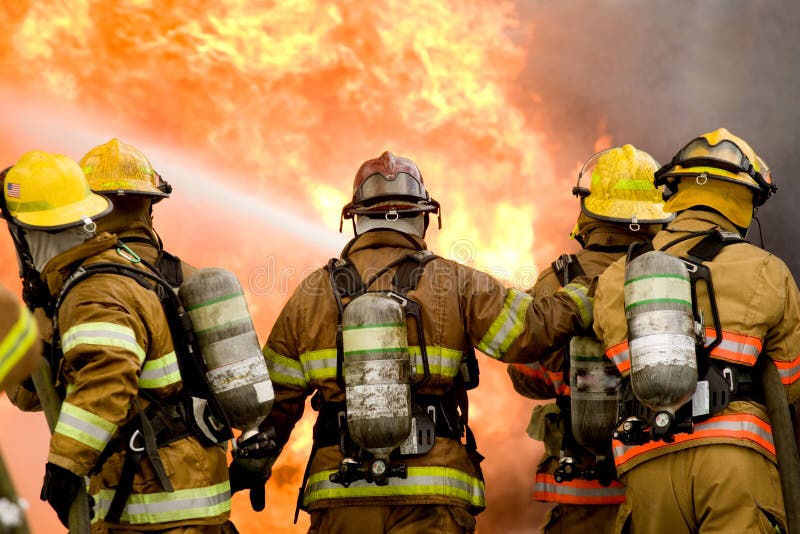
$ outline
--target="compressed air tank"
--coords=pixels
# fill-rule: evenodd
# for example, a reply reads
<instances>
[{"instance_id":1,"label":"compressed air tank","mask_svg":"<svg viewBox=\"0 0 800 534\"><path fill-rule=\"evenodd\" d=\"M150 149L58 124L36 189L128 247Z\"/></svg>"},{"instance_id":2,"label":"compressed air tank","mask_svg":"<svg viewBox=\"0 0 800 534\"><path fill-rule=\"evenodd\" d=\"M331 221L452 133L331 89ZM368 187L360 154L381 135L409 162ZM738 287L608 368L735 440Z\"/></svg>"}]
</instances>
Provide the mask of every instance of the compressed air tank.
<instances>
[{"instance_id":1,"label":"compressed air tank","mask_svg":"<svg viewBox=\"0 0 800 534\"><path fill-rule=\"evenodd\" d=\"M412 419L411 392L411 369L404 312L398 301L385 294L373 292L363 294L353 300L345 307L342 320L343 334L343 372L346 390L347 424L351 439L359 446L369 451L377 458L387 460L389 453L405 441L411 431Z\"/></svg>"},{"instance_id":2,"label":"compressed air tank","mask_svg":"<svg viewBox=\"0 0 800 534\"><path fill-rule=\"evenodd\" d=\"M687 265L681 260L662 251L649 251L637 257L628 263L625 274L624 297L630 355L630 378L633 391L638 400L656 412L664 411L673 413L693 395L697 384L697 367L695 351L695 326L692 308L691 284Z\"/></svg>"},{"instance_id":3,"label":"compressed air tank","mask_svg":"<svg viewBox=\"0 0 800 534\"><path fill-rule=\"evenodd\" d=\"M621 376L612 362L604 357L604 346L597 338L577 336L571 339L569 347L570 367L570 406L573 435L578 443L600 457L609 452L612 433L618 420L618 408L621 396Z\"/></svg>"},{"instance_id":4,"label":"compressed air tank","mask_svg":"<svg viewBox=\"0 0 800 534\"><path fill-rule=\"evenodd\" d=\"M192 322L201 354L205 363L207 380L233 427L242 431L241 441L258 432L258 426L268 414L274 401L274 392L266 365L241 286L234 273L220 268L204 268L199 270L183 283L179 290L179 297Z\"/></svg>"}]
</instances>

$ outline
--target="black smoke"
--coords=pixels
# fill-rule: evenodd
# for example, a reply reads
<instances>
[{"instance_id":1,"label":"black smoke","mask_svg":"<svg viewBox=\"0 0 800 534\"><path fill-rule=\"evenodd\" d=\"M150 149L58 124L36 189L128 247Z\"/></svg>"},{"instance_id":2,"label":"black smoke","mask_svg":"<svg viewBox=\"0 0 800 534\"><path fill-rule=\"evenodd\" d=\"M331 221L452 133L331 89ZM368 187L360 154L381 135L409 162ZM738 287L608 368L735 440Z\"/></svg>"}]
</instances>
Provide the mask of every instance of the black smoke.
<instances>
[{"instance_id":1,"label":"black smoke","mask_svg":"<svg viewBox=\"0 0 800 534\"><path fill-rule=\"evenodd\" d=\"M535 104L527 104L532 119L548 133L561 173L573 174L574 166L593 152L593 144L604 125L614 144L631 143L650 152L658 161L667 162L679 148L697 135L723 126L747 140L770 166L778 191L759 212L765 247L786 261L797 280L800 269L798 206L800 187L795 177L800 161L799 146L800 123L800 4L790 0L618 0L518 1L516 9L521 25L514 38L527 43L528 62L520 80L524 94L536 93ZM758 228L754 223L748 237L759 245Z\"/></svg>"}]
</instances>

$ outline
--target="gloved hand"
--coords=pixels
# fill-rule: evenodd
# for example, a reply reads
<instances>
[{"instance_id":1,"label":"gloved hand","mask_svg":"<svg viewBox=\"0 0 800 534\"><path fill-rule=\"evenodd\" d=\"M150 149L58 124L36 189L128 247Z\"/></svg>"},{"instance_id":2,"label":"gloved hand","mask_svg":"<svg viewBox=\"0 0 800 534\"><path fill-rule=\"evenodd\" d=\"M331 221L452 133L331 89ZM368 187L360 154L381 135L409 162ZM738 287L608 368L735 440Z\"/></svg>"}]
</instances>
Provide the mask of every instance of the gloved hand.
<instances>
[{"instance_id":1,"label":"gloved hand","mask_svg":"<svg viewBox=\"0 0 800 534\"><path fill-rule=\"evenodd\" d=\"M84 478L58 465L48 462L46 466L46 470L43 485L41 490L40 499L48 502L56 512L61 522L65 527L69 527L68 522L70 507L81 489L85 489L85 483ZM89 495L89 519L94 517L94 499Z\"/></svg>"},{"instance_id":2,"label":"gloved hand","mask_svg":"<svg viewBox=\"0 0 800 534\"><path fill-rule=\"evenodd\" d=\"M271 466L267 459L258 459L238 458L233 461L229 467L229 474L231 494L246 489L250 490L249 496L252 509L257 512L262 511L265 507L265 485L271 474Z\"/></svg>"}]
</instances>

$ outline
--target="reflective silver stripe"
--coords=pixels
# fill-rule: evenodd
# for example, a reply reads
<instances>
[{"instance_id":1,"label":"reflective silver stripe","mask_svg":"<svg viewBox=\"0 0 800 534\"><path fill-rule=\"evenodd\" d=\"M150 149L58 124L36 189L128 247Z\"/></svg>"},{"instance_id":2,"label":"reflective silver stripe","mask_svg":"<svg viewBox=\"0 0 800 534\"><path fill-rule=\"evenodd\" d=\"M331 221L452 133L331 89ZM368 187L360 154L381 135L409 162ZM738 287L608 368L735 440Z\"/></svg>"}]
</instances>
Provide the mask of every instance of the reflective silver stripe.
<instances>
[{"instance_id":1,"label":"reflective silver stripe","mask_svg":"<svg viewBox=\"0 0 800 534\"><path fill-rule=\"evenodd\" d=\"M180 382L181 378L177 357L174 351L156 359L146 361L139 379L139 387L149 389L159 388Z\"/></svg>"},{"instance_id":2,"label":"reflective silver stripe","mask_svg":"<svg viewBox=\"0 0 800 534\"><path fill-rule=\"evenodd\" d=\"M620 486L598 487L577 487L569 485L569 483L553 483L541 481L535 482L535 492L539 492L551 494L566 495L577 497L621 497L625 495L625 488Z\"/></svg>"},{"instance_id":3,"label":"reflective silver stripe","mask_svg":"<svg viewBox=\"0 0 800 534\"><path fill-rule=\"evenodd\" d=\"M533 299L528 295L516 289L509 289L503 308L477 346L479 350L494 358L501 358L510 345L516 340L523 328L528 306Z\"/></svg>"},{"instance_id":4,"label":"reflective silver stripe","mask_svg":"<svg viewBox=\"0 0 800 534\"><path fill-rule=\"evenodd\" d=\"M79 345L113 346L127 350L135 354L139 358L140 364L145 358L145 352L138 343L135 334L131 328L107 322L91 322L74 326L61 336L62 349L65 354Z\"/></svg>"},{"instance_id":5,"label":"reflective silver stripe","mask_svg":"<svg viewBox=\"0 0 800 534\"><path fill-rule=\"evenodd\" d=\"M37 328L31 313L23 304L19 308L19 314L14 324L7 333L5 337L0 340L0 381L2 381L8 373L22 358L32 346L37 337Z\"/></svg>"},{"instance_id":6,"label":"reflective silver stripe","mask_svg":"<svg viewBox=\"0 0 800 534\"><path fill-rule=\"evenodd\" d=\"M426 352L428 359L430 375L435 376L441 376L451 378L455 376L459 371L463 353L459 350L436 346L426 346ZM409 353L414 359L417 376L422 376L424 370L423 363L419 346L410 346Z\"/></svg>"},{"instance_id":7,"label":"reflective silver stripe","mask_svg":"<svg viewBox=\"0 0 800 534\"><path fill-rule=\"evenodd\" d=\"M337 363L337 349L320 349L322 350L311 351L301 354L300 359L303 368L307 374L309 380L322 380L336 377Z\"/></svg>"},{"instance_id":8,"label":"reflective silver stripe","mask_svg":"<svg viewBox=\"0 0 800 534\"><path fill-rule=\"evenodd\" d=\"M393 477L388 479L388 484L383 486L367 483L363 480L352 483L347 489L340 484L331 482L328 477L337 471L332 470L318 472L310 477L304 498L305 505L324 499L371 498L401 496L441 496L461 500L470 506L485 507L485 497L483 481L455 469L442 467L408 467L408 478L402 479Z\"/></svg>"},{"instance_id":9,"label":"reflective silver stripe","mask_svg":"<svg viewBox=\"0 0 800 534\"><path fill-rule=\"evenodd\" d=\"M136 493L130 495L120 519L122 523L137 524L156 524L183 520L213 517L230 511L230 483L226 481L215 485L201 488L179 489L172 492L161 492L144 494ZM104 489L93 496L95 500L95 517L92 522L104 519L108 512L115 490Z\"/></svg>"},{"instance_id":10,"label":"reflective silver stripe","mask_svg":"<svg viewBox=\"0 0 800 534\"><path fill-rule=\"evenodd\" d=\"M112 435L117 429L116 425L86 410L65 401L62 406L58 421L54 432L71 438L97 451L102 451L110 440Z\"/></svg>"},{"instance_id":11,"label":"reflective silver stripe","mask_svg":"<svg viewBox=\"0 0 800 534\"><path fill-rule=\"evenodd\" d=\"M273 383L286 385L297 386L304 388L308 385L302 364L299 361L283 356L266 346L262 349L266 359L269 375Z\"/></svg>"},{"instance_id":12,"label":"reflective silver stripe","mask_svg":"<svg viewBox=\"0 0 800 534\"><path fill-rule=\"evenodd\" d=\"M708 420L694 425L693 433L680 433L675 435L675 444L705 438L712 438L743 439L751 441L766 449L770 453L775 454L774 444L771 432L767 423L760 420L757 416L749 414L730 414L712 417ZM654 449L671 445L671 443L655 442L642 446L626 446L614 440L613 452L617 468L639 455Z\"/></svg>"},{"instance_id":13,"label":"reflective silver stripe","mask_svg":"<svg viewBox=\"0 0 800 534\"><path fill-rule=\"evenodd\" d=\"M748 358L748 362L754 363L760 353L760 348L751 344L740 342L726 338L724 331L723 333L723 338L717 347L715 347L711 354L716 356L715 351L722 350L731 352ZM716 337L716 335L706 335L706 344L710 344Z\"/></svg>"}]
</instances>

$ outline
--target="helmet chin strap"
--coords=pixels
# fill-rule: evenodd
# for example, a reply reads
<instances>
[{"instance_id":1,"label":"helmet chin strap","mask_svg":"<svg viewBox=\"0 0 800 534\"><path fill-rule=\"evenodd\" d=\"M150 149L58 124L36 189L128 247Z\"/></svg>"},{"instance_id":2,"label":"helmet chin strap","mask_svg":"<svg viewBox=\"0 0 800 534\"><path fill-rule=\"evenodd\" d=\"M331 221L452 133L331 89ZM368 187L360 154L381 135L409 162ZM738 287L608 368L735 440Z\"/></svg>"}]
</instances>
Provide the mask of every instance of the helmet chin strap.
<instances>
[{"instance_id":1,"label":"helmet chin strap","mask_svg":"<svg viewBox=\"0 0 800 534\"><path fill-rule=\"evenodd\" d=\"M421 213L414 217L397 217L397 213L388 212L386 217L376 218L361 215L357 215L354 219L354 232L356 236L360 235L368 231L378 229L385 229L398 231L423 238L425 234L425 215Z\"/></svg>"}]
</instances>

